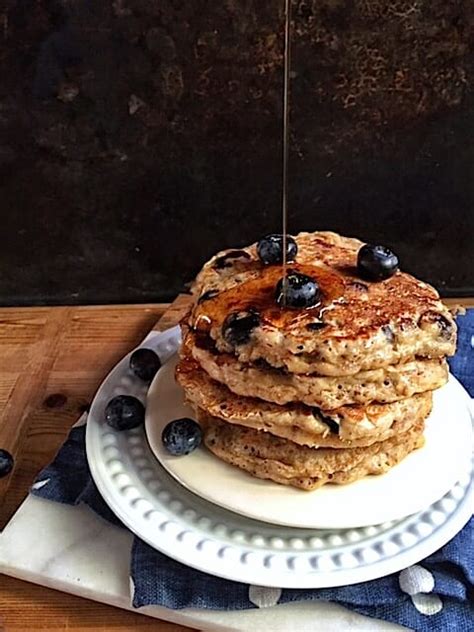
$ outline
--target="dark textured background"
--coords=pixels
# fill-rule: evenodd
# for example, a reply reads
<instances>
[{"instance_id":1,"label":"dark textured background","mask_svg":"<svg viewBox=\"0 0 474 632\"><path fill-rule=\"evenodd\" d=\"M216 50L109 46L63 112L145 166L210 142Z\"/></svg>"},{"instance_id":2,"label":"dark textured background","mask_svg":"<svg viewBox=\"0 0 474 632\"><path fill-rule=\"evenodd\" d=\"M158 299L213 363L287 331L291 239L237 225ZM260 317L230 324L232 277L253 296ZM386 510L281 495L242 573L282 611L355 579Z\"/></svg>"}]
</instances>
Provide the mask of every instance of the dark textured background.
<instances>
[{"instance_id":1,"label":"dark textured background","mask_svg":"<svg viewBox=\"0 0 474 632\"><path fill-rule=\"evenodd\" d=\"M172 298L216 249L250 242L266 232L280 229L283 0L21 0L4 0L0 13L0 302L4 304L152 301ZM290 231L330 229L393 245L407 269L434 283L445 294L474 293L474 3L470 0L295 0L292 87L292 127Z\"/></svg>"}]
</instances>

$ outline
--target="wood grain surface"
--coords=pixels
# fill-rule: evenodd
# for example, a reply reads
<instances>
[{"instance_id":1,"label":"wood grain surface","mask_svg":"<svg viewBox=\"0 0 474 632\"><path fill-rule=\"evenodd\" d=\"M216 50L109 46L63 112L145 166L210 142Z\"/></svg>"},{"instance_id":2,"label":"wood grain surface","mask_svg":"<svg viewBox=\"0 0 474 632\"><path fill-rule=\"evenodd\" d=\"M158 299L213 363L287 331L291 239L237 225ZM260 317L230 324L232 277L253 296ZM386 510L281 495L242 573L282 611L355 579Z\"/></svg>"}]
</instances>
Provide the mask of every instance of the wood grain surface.
<instances>
[{"instance_id":1,"label":"wood grain surface","mask_svg":"<svg viewBox=\"0 0 474 632\"><path fill-rule=\"evenodd\" d=\"M111 368L153 328L166 328L176 323L188 299L179 297L172 306L156 305L94 307L0 308L0 448L8 449L15 456L15 467L11 475L0 480L0 530L5 525L25 497L36 474L52 459L64 440L70 428L90 403L98 386ZM129 632L153 629L160 632L176 632L190 628L161 621L0 575L0 632L50 630ZM158 321L166 313L162 322Z\"/></svg>"},{"instance_id":2,"label":"wood grain surface","mask_svg":"<svg viewBox=\"0 0 474 632\"><path fill-rule=\"evenodd\" d=\"M15 456L15 467L11 475L0 480L0 530L5 525L24 498L36 474L52 459L80 414L88 407L98 386L111 368L152 329L164 328L175 325L187 307L190 298L182 295L171 306L161 305L74 307L0 308L0 447L9 450ZM0 580L0 631L72 630L76 632L88 630L128 631L151 629L166 632L190 629L178 625L162 622L3 576ZM447 303L474 307L474 298L466 299L450 299Z\"/></svg>"}]
</instances>

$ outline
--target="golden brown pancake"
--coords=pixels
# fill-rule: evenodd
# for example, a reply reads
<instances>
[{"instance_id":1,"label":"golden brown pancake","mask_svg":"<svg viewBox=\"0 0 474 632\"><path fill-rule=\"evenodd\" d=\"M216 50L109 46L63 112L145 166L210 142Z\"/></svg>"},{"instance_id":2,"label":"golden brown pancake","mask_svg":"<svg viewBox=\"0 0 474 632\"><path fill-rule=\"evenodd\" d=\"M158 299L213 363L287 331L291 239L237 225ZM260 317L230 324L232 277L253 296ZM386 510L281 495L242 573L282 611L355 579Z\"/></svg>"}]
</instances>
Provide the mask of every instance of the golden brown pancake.
<instances>
[{"instance_id":1,"label":"golden brown pancake","mask_svg":"<svg viewBox=\"0 0 474 632\"><path fill-rule=\"evenodd\" d=\"M357 256L363 242L328 232L297 234L298 253L287 269L313 278L320 288L319 302L312 307L296 308L276 304L276 288L283 275L282 265L264 265L257 256L256 244L241 249L221 252L204 265L193 286L194 303L182 322L183 340L176 377L204 430L205 444L217 457L258 477L310 491L327 483L346 484L370 474L382 474L423 443L424 421L432 407L432 391L444 385L449 377L446 357L456 350L456 323L434 288L399 270L387 280L372 282L358 277Z\"/></svg>"},{"instance_id":2,"label":"golden brown pancake","mask_svg":"<svg viewBox=\"0 0 474 632\"><path fill-rule=\"evenodd\" d=\"M399 271L389 279L379 282L365 281L358 276L356 266L357 254L363 242L328 232L301 233L295 237L298 247L296 261L289 264L289 269L304 273L318 281L322 294L321 304L311 308L280 308L275 302L275 287L282 274L282 265L264 266L258 258L255 245L237 250L220 252L207 263L197 277L193 290L196 301L188 320L191 327L210 336L219 351L235 354L240 362L247 363L263 360L275 367L283 367L294 374L316 373L321 376L350 376L360 372L403 363L419 358L439 358L455 353L456 328L452 315L442 303L435 289L410 275ZM258 315L258 323L251 331L247 341L235 345L226 337L224 324L229 315L250 311Z\"/></svg>"},{"instance_id":3,"label":"golden brown pancake","mask_svg":"<svg viewBox=\"0 0 474 632\"><path fill-rule=\"evenodd\" d=\"M222 422L215 419L209 419L204 429L204 441L209 450L223 461L236 466L259 478L268 479L281 484L289 485L305 490L313 490L327 483L347 484L370 474L382 474L398 463L415 449L422 446L424 442L423 438L424 422L419 422L406 432L365 448L338 449L324 448L316 449L299 445L287 440L260 431Z\"/></svg>"},{"instance_id":4,"label":"golden brown pancake","mask_svg":"<svg viewBox=\"0 0 474 632\"><path fill-rule=\"evenodd\" d=\"M255 398L240 396L233 393L224 385L211 379L194 359L187 357L181 359L176 371L176 379L183 388L188 402L192 405L200 422L212 417L226 422L264 431L290 440L296 443L313 447L325 447L342 448L367 446L404 432L416 423L423 420L429 415L432 405L432 392L426 392L389 404L370 404L366 406L344 406L332 411L325 411L299 403L293 403L282 406Z\"/></svg>"},{"instance_id":5,"label":"golden brown pancake","mask_svg":"<svg viewBox=\"0 0 474 632\"><path fill-rule=\"evenodd\" d=\"M448 367L445 359L421 359L377 369L363 371L354 375L340 377L294 374L268 367L262 368L241 362L232 354L218 353L200 345L194 333L188 332L185 336L183 344L183 353L190 353L211 378L226 385L231 391L239 395L256 398L282 405L294 402L301 402L309 406L316 406L324 410L330 410L353 404L366 405L372 402L385 403L394 402L424 392L438 388L446 383L448 378Z\"/></svg>"}]
</instances>

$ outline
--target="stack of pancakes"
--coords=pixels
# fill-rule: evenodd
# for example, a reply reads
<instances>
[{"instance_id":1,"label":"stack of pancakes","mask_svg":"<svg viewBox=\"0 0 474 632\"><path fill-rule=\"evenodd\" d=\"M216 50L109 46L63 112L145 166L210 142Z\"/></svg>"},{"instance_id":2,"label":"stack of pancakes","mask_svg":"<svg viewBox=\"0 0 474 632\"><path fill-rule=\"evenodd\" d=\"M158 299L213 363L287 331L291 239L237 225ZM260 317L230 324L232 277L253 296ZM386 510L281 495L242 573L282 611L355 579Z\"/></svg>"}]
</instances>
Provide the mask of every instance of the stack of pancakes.
<instances>
[{"instance_id":1,"label":"stack of pancakes","mask_svg":"<svg viewBox=\"0 0 474 632\"><path fill-rule=\"evenodd\" d=\"M318 232L297 235L298 254L288 268L316 279L321 291L322 303L310 308L279 307L275 300L275 286L283 274L282 265L264 265L257 255L256 244L243 249L220 252L205 265L194 282L192 307L182 323L183 343L176 376L204 429L204 444L219 458L261 478L309 490L327 483L348 483L369 474L382 474L423 443L424 423L432 408L432 391L446 383L448 376L446 356L455 352L456 328L453 318L432 287L400 271L384 281L372 282L361 279L357 272L357 253L363 244L359 240L342 237L334 233Z\"/></svg>"}]
</instances>

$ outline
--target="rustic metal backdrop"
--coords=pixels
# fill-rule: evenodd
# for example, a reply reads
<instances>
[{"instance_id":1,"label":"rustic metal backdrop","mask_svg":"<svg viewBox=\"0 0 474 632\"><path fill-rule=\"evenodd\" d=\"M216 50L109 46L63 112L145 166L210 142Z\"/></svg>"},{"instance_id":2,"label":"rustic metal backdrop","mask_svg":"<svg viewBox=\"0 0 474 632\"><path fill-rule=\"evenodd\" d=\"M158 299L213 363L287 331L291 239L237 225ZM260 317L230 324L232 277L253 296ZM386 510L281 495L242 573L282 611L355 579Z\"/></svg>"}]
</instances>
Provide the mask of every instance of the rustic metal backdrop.
<instances>
[{"instance_id":1,"label":"rustic metal backdrop","mask_svg":"<svg viewBox=\"0 0 474 632\"><path fill-rule=\"evenodd\" d=\"M0 13L0 303L152 301L173 297L215 249L251 242L263 233L280 229L283 0L22 0L6 0ZM474 3L468 0L294 0L291 132L290 231L330 229L393 245L406 268L434 283L445 295L474 292L474 88Z\"/></svg>"}]
</instances>

